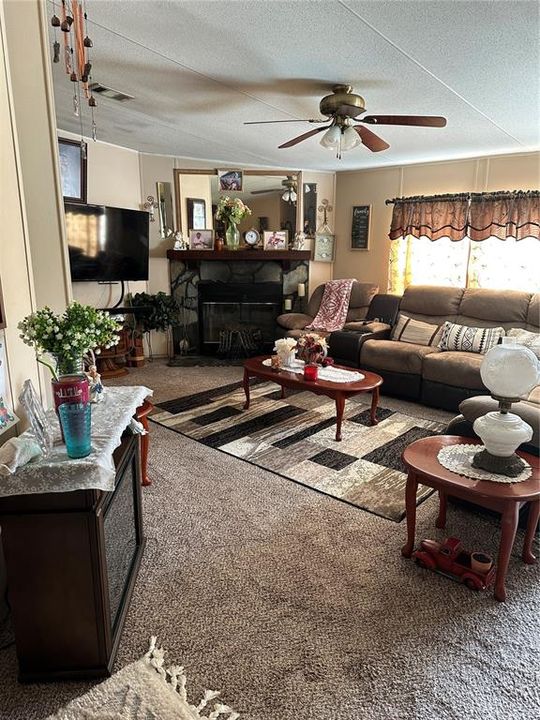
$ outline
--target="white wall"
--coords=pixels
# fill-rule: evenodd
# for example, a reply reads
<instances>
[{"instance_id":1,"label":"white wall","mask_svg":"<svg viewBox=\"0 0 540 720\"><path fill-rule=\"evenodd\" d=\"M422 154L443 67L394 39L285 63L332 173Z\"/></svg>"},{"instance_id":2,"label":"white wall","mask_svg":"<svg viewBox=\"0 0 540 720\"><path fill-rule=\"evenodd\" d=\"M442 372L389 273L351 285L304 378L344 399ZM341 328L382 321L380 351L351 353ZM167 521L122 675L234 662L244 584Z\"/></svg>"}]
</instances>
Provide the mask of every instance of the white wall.
<instances>
[{"instance_id":1,"label":"white wall","mask_svg":"<svg viewBox=\"0 0 540 720\"><path fill-rule=\"evenodd\" d=\"M10 83L9 60L5 51L3 19L0 14L0 186L2 190L2 198L0 246L0 276L4 305L6 329L0 332L0 337L6 345L6 367L0 368L6 380L7 392L6 401L18 412L18 396L25 379L30 378L39 392L40 386L40 377L33 351L21 341L17 327L18 321L34 310L34 291L24 204L19 176L16 125L12 110L12 99L9 91Z\"/></svg>"}]
</instances>

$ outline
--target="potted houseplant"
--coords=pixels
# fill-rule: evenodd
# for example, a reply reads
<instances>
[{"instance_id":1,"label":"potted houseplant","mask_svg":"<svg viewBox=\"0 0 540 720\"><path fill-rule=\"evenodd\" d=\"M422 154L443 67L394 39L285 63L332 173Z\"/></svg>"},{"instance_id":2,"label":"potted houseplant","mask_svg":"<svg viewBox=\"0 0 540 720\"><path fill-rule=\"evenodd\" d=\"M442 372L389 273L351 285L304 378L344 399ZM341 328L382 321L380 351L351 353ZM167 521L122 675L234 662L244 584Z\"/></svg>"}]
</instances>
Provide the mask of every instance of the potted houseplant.
<instances>
[{"instance_id":1,"label":"potted houseplant","mask_svg":"<svg viewBox=\"0 0 540 720\"><path fill-rule=\"evenodd\" d=\"M225 196L219 200L215 217L225 223L226 227L225 237L227 249L232 250L237 250L239 246L240 234L237 225L245 218L251 215L251 210L244 204L240 198L232 198Z\"/></svg>"},{"instance_id":2,"label":"potted houseplant","mask_svg":"<svg viewBox=\"0 0 540 720\"><path fill-rule=\"evenodd\" d=\"M88 365L94 365L94 353L99 354L101 348L110 348L119 343L119 334L124 320L87 305L83 305L77 302L71 302L63 313L54 313L49 307L45 307L25 317L18 325L22 341L35 350L37 361L49 368L55 381L61 375L83 373L85 361Z\"/></svg>"},{"instance_id":3,"label":"potted houseplant","mask_svg":"<svg viewBox=\"0 0 540 720\"><path fill-rule=\"evenodd\" d=\"M135 337L141 339L146 334L150 357L152 359L152 349L150 335L151 331L166 332L167 336L168 353L170 357L171 335L171 327L178 323L180 308L176 298L161 291L155 294L141 292L130 295L128 299L131 306L140 310L135 317Z\"/></svg>"}]
</instances>

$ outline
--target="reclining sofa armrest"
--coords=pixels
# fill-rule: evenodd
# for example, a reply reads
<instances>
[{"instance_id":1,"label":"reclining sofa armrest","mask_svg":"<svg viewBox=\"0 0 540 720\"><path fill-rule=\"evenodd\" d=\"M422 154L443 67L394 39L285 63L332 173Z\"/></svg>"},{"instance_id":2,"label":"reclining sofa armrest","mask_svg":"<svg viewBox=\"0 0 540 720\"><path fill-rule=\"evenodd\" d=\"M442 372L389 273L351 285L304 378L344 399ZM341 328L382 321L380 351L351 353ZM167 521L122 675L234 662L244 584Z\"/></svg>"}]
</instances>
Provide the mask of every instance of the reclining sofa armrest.
<instances>
[{"instance_id":1,"label":"reclining sofa armrest","mask_svg":"<svg viewBox=\"0 0 540 720\"><path fill-rule=\"evenodd\" d=\"M386 339L390 337L391 327L384 323L378 323L374 322L363 325L361 329L348 329L353 323L348 324L344 330L331 333L329 340L329 354L337 363L356 368L360 366L360 355L362 346L366 340L377 339ZM361 326L361 323L354 323L354 325Z\"/></svg>"},{"instance_id":2,"label":"reclining sofa armrest","mask_svg":"<svg viewBox=\"0 0 540 720\"><path fill-rule=\"evenodd\" d=\"M278 316L277 321L278 325L287 330L302 330L313 321L314 317L303 313L286 313Z\"/></svg>"}]
</instances>

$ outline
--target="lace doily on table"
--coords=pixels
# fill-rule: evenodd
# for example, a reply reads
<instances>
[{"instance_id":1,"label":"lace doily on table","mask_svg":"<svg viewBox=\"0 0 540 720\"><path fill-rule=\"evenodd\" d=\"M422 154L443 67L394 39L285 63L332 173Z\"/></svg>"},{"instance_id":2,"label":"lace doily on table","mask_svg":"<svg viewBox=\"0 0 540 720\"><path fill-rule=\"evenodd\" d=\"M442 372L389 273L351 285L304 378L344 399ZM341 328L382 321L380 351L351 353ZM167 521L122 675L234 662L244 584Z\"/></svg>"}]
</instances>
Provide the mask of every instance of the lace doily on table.
<instances>
[{"instance_id":1,"label":"lace doily on table","mask_svg":"<svg viewBox=\"0 0 540 720\"><path fill-rule=\"evenodd\" d=\"M318 379L331 382L344 383L358 382L364 379L366 376L359 372L346 370L331 366L323 367L319 366L318 373ZM304 361L295 359L290 366L283 366L279 369L283 371L293 372L299 374L303 374L305 365ZM266 359L261 363L267 367L271 367L271 359Z\"/></svg>"},{"instance_id":2,"label":"lace doily on table","mask_svg":"<svg viewBox=\"0 0 540 720\"><path fill-rule=\"evenodd\" d=\"M115 469L112 454L121 441L121 435L129 424L136 410L153 391L143 386L107 387L102 401L92 406L91 429L92 453L83 459L68 459L65 445L61 441L59 422L54 410L47 410L47 417L52 424L55 436L55 444L49 456L45 457L41 455L33 460L15 469L12 475L8 468L7 475L0 474L0 496L70 491L82 489L98 489L106 491L115 490ZM28 430L19 438L35 440L32 430Z\"/></svg>"},{"instance_id":3,"label":"lace doily on table","mask_svg":"<svg viewBox=\"0 0 540 720\"><path fill-rule=\"evenodd\" d=\"M532 467L527 463L525 468L517 477L513 478L504 475L492 473L472 466L472 460L475 454L484 448L482 445L463 444L444 447L439 452L437 458L440 464L447 469L460 475L471 478L501 483L513 483L525 481L532 475Z\"/></svg>"}]
</instances>

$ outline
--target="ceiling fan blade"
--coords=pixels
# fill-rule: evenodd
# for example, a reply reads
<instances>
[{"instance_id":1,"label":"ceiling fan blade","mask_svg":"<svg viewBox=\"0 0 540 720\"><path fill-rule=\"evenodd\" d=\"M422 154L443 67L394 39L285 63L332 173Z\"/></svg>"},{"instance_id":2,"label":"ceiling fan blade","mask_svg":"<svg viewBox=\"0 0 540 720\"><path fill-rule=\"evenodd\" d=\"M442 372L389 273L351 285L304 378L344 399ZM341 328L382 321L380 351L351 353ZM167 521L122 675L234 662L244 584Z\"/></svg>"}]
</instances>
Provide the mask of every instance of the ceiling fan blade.
<instances>
[{"instance_id":1,"label":"ceiling fan blade","mask_svg":"<svg viewBox=\"0 0 540 720\"><path fill-rule=\"evenodd\" d=\"M244 125L261 124L289 123L296 122L321 123L325 123L329 120L326 118L322 119L292 119L284 120L262 121L247 121L243 123Z\"/></svg>"},{"instance_id":2,"label":"ceiling fan blade","mask_svg":"<svg viewBox=\"0 0 540 720\"><path fill-rule=\"evenodd\" d=\"M444 127L448 124L446 118L439 116L422 116L400 115L368 115L359 121L372 124L400 125L407 126Z\"/></svg>"},{"instance_id":3,"label":"ceiling fan blade","mask_svg":"<svg viewBox=\"0 0 540 720\"><path fill-rule=\"evenodd\" d=\"M314 135L327 129L332 125L328 125L323 127L313 129L279 146L278 145L278 149L282 149L291 147Z\"/></svg>"},{"instance_id":4,"label":"ceiling fan blade","mask_svg":"<svg viewBox=\"0 0 540 720\"><path fill-rule=\"evenodd\" d=\"M255 195L262 194L268 194L278 192L283 192L283 188L275 188L271 189L268 189L255 191L251 191L250 195L251 194Z\"/></svg>"},{"instance_id":5,"label":"ceiling fan blade","mask_svg":"<svg viewBox=\"0 0 540 720\"><path fill-rule=\"evenodd\" d=\"M364 145L373 152L379 152L387 149L391 146L380 137L364 126L356 125L354 129L360 137Z\"/></svg>"}]
</instances>

